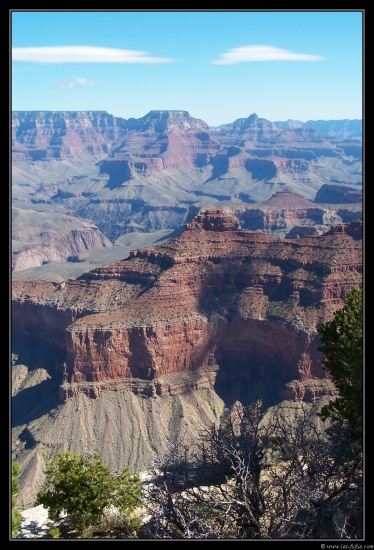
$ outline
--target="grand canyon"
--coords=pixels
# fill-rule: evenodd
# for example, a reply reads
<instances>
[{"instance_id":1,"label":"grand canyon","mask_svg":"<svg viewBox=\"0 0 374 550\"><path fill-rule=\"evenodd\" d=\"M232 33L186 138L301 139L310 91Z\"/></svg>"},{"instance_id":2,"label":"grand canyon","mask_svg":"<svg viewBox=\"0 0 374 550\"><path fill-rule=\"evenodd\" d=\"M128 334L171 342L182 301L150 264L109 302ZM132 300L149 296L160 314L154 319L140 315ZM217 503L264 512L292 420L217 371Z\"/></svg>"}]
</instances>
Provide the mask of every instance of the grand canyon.
<instances>
[{"instance_id":1,"label":"grand canyon","mask_svg":"<svg viewBox=\"0 0 374 550\"><path fill-rule=\"evenodd\" d=\"M324 134L309 125L301 126L291 121L281 127L254 114L217 129L211 129L203 120L193 118L187 111L152 111L140 119L122 119L103 112L12 112L12 276L32 278L55 277L58 270L62 277L76 276L97 266L125 257L134 248L150 245L170 236L203 209L216 207L232 213L244 228L284 237L325 232L333 224L349 222L362 216L362 140L358 139L361 121L339 121L322 124ZM295 193L282 198L277 194L285 190ZM322 121L309 122L319 128Z\"/></svg>"},{"instance_id":2,"label":"grand canyon","mask_svg":"<svg viewBox=\"0 0 374 550\"><path fill-rule=\"evenodd\" d=\"M43 481L47 460L63 450L81 453L98 448L102 458L114 472L128 465L133 472L147 470L153 454L163 451L168 440L192 442L202 427L219 420L237 401L248 404L259 397L270 411L281 403L303 401L312 404L324 403L338 394L322 367L317 328L344 305L344 292L360 287L363 277L362 130L355 120L331 124L273 123L254 114L216 129L182 111L152 111L140 119L121 119L104 112L12 112L12 335L11 378L12 400L12 457L21 464L19 507L32 507Z\"/></svg>"}]
</instances>

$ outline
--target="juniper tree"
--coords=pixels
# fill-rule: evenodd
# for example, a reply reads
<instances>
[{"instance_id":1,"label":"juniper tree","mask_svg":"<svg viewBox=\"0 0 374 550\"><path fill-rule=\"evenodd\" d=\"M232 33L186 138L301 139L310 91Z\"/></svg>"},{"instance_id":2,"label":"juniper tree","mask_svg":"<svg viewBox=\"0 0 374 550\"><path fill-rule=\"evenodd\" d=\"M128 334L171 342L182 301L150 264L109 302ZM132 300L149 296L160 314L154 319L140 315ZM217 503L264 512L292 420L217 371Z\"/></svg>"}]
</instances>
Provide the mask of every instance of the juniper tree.
<instances>
[{"instance_id":1,"label":"juniper tree","mask_svg":"<svg viewBox=\"0 0 374 550\"><path fill-rule=\"evenodd\" d=\"M107 466L102 463L97 450L90 456L83 456L68 452L57 454L55 458L49 462L44 486L37 496L38 502L48 509L48 517L55 521L61 520L62 516L66 515L68 524L82 534L86 535L95 530L103 519L106 511L111 508L117 510L121 515L125 526L131 526L131 514L138 505L141 492L138 475L130 475L129 469L125 468L121 475L112 474Z\"/></svg>"},{"instance_id":2,"label":"juniper tree","mask_svg":"<svg viewBox=\"0 0 374 550\"><path fill-rule=\"evenodd\" d=\"M352 437L361 444L363 436L363 291L362 287L345 293L344 298L346 305L335 313L333 320L322 324L318 330L321 335L319 350L324 356L323 362L324 368L329 374L339 393L338 397L323 408L321 414L323 419L330 418L334 420L341 418L347 422Z\"/></svg>"}]
</instances>

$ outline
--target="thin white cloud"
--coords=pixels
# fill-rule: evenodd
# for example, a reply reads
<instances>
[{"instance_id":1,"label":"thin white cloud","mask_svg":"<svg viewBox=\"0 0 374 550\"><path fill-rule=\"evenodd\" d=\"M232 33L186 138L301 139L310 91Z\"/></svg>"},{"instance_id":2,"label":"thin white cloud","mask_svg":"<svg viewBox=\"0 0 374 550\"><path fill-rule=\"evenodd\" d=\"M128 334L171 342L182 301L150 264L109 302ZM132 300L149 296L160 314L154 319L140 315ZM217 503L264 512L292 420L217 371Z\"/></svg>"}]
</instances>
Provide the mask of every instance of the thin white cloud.
<instances>
[{"instance_id":1,"label":"thin white cloud","mask_svg":"<svg viewBox=\"0 0 374 550\"><path fill-rule=\"evenodd\" d=\"M213 64L227 65L236 64L244 62L275 61L316 61L325 59L324 57L315 55L295 53L287 50L266 45L253 45L251 46L246 46L230 49L227 53L219 54L219 59L212 61Z\"/></svg>"},{"instance_id":2,"label":"thin white cloud","mask_svg":"<svg viewBox=\"0 0 374 550\"><path fill-rule=\"evenodd\" d=\"M79 78L79 77L75 79L70 81L63 81L58 83L53 87L58 88L71 88L69 89L87 86L95 86L99 84L99 81L96 81L90 80L86 78Z\"/></svg>"},{"instance_id":3,"label":"thin white cloud","mask_svg":"<svg viewBox=\"0 0 374 550\"><path fill-rule=\"evenodd\" d=\"M90 46L59 46L55 47L36 47L12 48L12 57L14 61L20 61L46 63L70 63L74 62L97 63L148 63L152 64L173 62L173 59L160 57L152 57L147 55L147 52L139 51Z\"/></svg>"}]
</instances>

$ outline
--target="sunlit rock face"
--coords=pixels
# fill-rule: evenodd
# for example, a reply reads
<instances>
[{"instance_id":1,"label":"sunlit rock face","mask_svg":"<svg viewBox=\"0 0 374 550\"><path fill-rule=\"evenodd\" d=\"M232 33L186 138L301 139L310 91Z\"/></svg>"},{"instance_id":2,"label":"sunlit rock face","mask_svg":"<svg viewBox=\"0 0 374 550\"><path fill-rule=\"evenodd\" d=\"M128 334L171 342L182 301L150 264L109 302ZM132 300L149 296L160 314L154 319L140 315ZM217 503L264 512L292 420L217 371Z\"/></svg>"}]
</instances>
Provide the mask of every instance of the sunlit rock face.
<instances>
[{"instance_id":1,"label":"sunlit rock face","mask_svg":"<svg viewBox=\"0 0 374 550\"><path fill-rule=\"evenodd\" d=\"M336 226L325 234L292 240L281 239L239 228L237 220L220 210L211 209L195 217L180 235L157 247L132 251L129 259L98 268L79 277L62 283L42 281L13 282L13 332L16 339L33 338L34 344L55 346L64 356L64 396L69 396L69 384L97 383L127 379L156 381L166 375L216 367L216 384L224 384L225 380L245 379L252 385L269 386L269 399L276 399L290 381L324 377L318 352L317 325L331 318L334 311L343 305L343 293L359 286L362 279L362 221ZM153 390L162 394L161 384Z\"/></svg>"},{"instance_id":2,"label":"sunlit rock face","mask_svg":"<svg viewBox=\"0 0 374 550\"><path fill-rule=\"evenodd\" d=\"M154 453L166 452L168 441L179 441L192 447L202 429L218 423L235 402L247 404L261 398L265 408L280 402L329 400L337 391L322 368L318 348L318 325L333 318L334 311L344 306L343 293L359 286L362 280L362 221L339 225L324 234L294 239L278 239L265 234L239 228L237 220L221 210L212 209L193 217L180 235L156 247L133 250L128 259L97 268L75 279L12 281L12 346L15 354L12 366L12 456L21 466L20 487L17 502L22 509L35 505L37 492L43 485L48 460L65 451L81 454L98 449L102 460L115 472L128 465L133 473L149 469Z\"/></svg>"},{"instance_id":3,"label":"sunlit rock face","mask_svg":"<svg viewBox=\"0 0 374 550\"><path fill-rule=\"evenodd\" d=\"M53 262L71 262L72 257L95 258L91 251L108 247L126 234L141 232L151 233L161 230L180 231L184 224L191 220L191 212L197 213L213 207L228 209L236 216L243 228L265 232L274 236L291 238L323 233L331 226L362 218L362 144L358 139L342 140L306 127L277 127L271 122L254 114L218 128L211 128L203 121L182 110L152 110L143 117L126 119L101 111L12 111L12 272L27 270L45 275L49 269L41 266ZM292 197L288 197L290 205L277 208L278 195L287 189L311 204L297 207ZM108 262L118 259L113 248L113 256ZM72 273L79 274L75 265Z\"/></svg>"}]
</instances>

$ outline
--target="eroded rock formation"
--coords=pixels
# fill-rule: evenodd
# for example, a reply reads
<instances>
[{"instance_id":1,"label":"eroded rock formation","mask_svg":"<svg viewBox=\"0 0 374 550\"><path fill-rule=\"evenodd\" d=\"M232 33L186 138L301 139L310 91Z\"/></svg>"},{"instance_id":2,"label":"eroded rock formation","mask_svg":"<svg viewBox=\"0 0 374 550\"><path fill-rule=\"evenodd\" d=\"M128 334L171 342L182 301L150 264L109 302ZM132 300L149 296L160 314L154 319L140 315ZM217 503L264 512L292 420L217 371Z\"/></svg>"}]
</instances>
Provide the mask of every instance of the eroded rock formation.
<instances>
[{"instance_id":1,"label":"eroded rock formation","mask_svg":"<svg viewBox=\"0 0 374 550\"><path fill-rule=\"evenodd\" d=\"M138 231L150 233L160 230L180 230L187 221L190 208L229 207L233 210L242 210L255 203L266 201L286 187L312 202L319 189L334 182L346 192L341 195L341 202L356 198L362 187L362 144L359 140L342 141L309 128L278 128L271 122L254 114L215 129L184 111L151 111L139 119L115 117L103 111L59 112L14 112L12 122L12 204L14 211L22 212L22 220L13 214L13 251L23 253L13 263L16 269L24 269L50 260L65 261L46 246L40 252L41 236L33 230L36 217L48 216L51 224L57 226L62 215L95 225L102 234L114 244L121 236ZM288 216L287 231L282 231L281 222L272 216L267 220L260 221L256 213L249 213L246 228L254 230L257 222L270 234L283 237L291 230L292 216ZM329 226L359 217L359 206L356 202L354 208L349 203L345 208L346 216L326 216L315 232L322 233ZM307 223L295 224L304 228L295 234L311 234L315 216ZM29 239L21 238L23 228L29 228ZM319 203L315 212L322 211ZM69 227L76 230L77 222ZM336 192L333 199L336 205Z\"/></svg>"},{"instance_id":2,"label":"eroded rock formation","mask_svg":"<svg viewBox=\"0 0 374 550\"><path fill-rule=\"evenodd\" d=\"M17 339L27 329L27 311L40 311L26 331L38 340L38 333L43 334L43 346L51 330L59 334L50 335L51 343L66 349L66 373L69 382L98 382L123 378L155 379L178 371L191 371L215 363L224 365L224 369L251 370L250 364L259 367L272 360L276 349L277 363L271 366L279 371L286 370L296 379L300 357L304 353L312 356L309 375L320 374L314 344L316 327L342 302L344 292L357 286L362 278L362 226L360 221L338 226L326 234L292 241L275 239L266 235L239 229L237 221L217 209L196 216L181 235L155 248L134 250L127 260L96 269L76 279L60 283L13 281L13 329ZM43 327L48 315L52 316L46 331Z\"/></svg>"},{"instance_id":3,"label":"eroded rock formation","mask_svg":"<svg viewBox=\"0 0 374 550\"><path fill-rule=\"evenodd\" d=\"M333 207L337 200L326 201L325 205L320 204L320 200L311 201L287 188L281 190L265 201L261 201L234 211L240 223L242 228L259 231L282 238L296 238L313 234L320 235L326 232L331 226L340 225L362 217L362 204L357 201L356 206L352 203L349 208L343 208L342 203L359 196L359 192L349 187L341 188L345 186L321 186L325 187L337 187L342 190L340 194L341 200L339 206Z\"/></svg>"},{"instance_id":4,"label":"eroded rock formation","mask_svg":"<svg viewBox=\"0 0 374 550\"><path fill-rule=\"evenodd\" d=\"M92 226L73 229L68 225L61 228L52 228L46 229L41 227L38 236L38 240L31 244L24 244L20 246L15 245L13 250L12 259L12 272L20 271L54 261L60 262L69 261L79 261L79 254L92 249L111 247L112 243L92 224L85 224ZM19 229L13 233L13 236L18 235L22 230ZM71 220L71 226L76 225L75 221Z\"/></svg>"},{"instance_id":5,"label":"eroded rock formation","mask_svg":"<svg viewBox=\"0 0 374 550\"><path fill-rule=\"evenodd\" d=\"M336 204L353 203L362 203L363 199L362 192L362 188L353 188L348 186L336 184L325 184L316 192L315 202L318 203Z\"/></svg>"},{"instance_id":6,"label":"eroded rock formation","mask_svg":"<svg viewBox=\"0 0 374 550\"><path fill-rule=\"evenodd\" d=\"M362 220L338 225L325 234L289 240L241 229L236 219L217 209L211 209L196 216L178 236L156 247L133 250L128 259L95 269L77 278L61 282L13 280L12 303L13 342L16 353L32 347L34 370L28 374L22 365L14 365L16 389L14 414L14 454L23 464L23 487L32 480L34 491L23 489L21 501L28 506L42 480L45 458L62 449L79 452L98 445L103 458L114 467L129 465L135 470L147 468L153 450L163 450L166 437L195 439L199 426L219 419L223 409L238 400L246 404L259 397L267 407L286 399L314 401L320 397L337 395L335 388L321 367L317 328L344 305L343 293L359 286L362 280ZM35 375L43 368L48 371L48 376ZM37 391L44 404L33 401ZM46 416L47 402L52 413Z\"/></svg>"}]
</instances>

